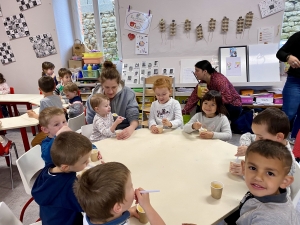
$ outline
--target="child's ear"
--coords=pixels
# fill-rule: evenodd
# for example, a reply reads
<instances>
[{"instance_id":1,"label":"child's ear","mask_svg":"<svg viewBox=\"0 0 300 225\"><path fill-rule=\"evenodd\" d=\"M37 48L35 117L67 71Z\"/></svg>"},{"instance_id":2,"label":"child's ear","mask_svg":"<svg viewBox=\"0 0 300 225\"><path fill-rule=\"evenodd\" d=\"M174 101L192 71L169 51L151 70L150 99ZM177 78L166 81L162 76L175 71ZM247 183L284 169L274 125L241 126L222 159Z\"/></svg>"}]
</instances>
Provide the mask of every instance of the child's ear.
<instances>
[{"instance_id":1,"label":"child's ear","mask_svg":"<svg viewBox=\"0 0 300 225\"><path fill-rule=\"evenodd\" d=\"M284 189L292 184L294 180L294 177L290 175L286 175L282 182L280 186L280 188Z\"/></svg>"},{"instance_id":2,"label":"child's ear","mask_svg":"<svg viewBox=\"0 0 300 225\"><path fill-rule=\"evenodd\" d=\"M62 164L60 167L60 169L64 172L69 172L70 168L70 166L65 164Z\"/></svg>"},{"instance_id":3,"label":"child's ear","mask_svg":"<svg viewBox=\"0 0 300 225\"><path fill-rule=\"evenodd\" d=\"M276 139L281 142L284 140L284 134L281 132L280 132L276 134Z\"/></svg>"},{"instance_id":4,"label":"child's ear","mask_svg":"<svg viewBox=\"0 0 300 225\"><path fill-rule=\"evenodd\" d=\"M47 134L49 133L49 131L47 127L41 126L42 133L43 132Z\"/></svg>"},{"instance_id":5,"label":"child's ear","mask_svg":"<svg viewBox=\"0 0 300 225\"><path fill-rule=\"evenodd\" d=\"M118 214L122 213L122 207L120 203L115 203L115 204L112 209L113 213L114 214Z\"/></svg>"},{"instance_id":6,"label":"child's ear","mask_svg":"<svg viewBox=\"0 0 300 225\"><path fill-rule=\"evenodd\" d=\"M241 162L242 170L242 174L245 175L245 161L243 159Z\"/></svg>"}]
</instances>

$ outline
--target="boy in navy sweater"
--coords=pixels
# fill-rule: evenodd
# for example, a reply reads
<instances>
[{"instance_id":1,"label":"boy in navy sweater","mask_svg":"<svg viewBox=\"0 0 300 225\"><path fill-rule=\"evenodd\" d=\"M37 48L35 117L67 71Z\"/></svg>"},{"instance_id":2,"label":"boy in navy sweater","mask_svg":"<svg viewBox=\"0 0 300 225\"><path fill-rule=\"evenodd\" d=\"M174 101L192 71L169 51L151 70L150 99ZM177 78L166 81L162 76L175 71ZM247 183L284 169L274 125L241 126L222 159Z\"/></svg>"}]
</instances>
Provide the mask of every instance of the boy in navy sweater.
<instances>
[{"instance_id":1,"label":"boy in navy sweater","mask_svg":"<svg viewBox=\"0 0 300 225\"><path fill-rule=\"evenodd\" d=\"M70 225L78 224L82 225L83 219L81 212L83 212L73 192L73 184L76 179L76 172L82 171L86 167L89 162L90 154L91 156L92 145L88 138L82 135L72 131L68 131L60 134L56 137L51 149L51 156L54 164L50 164L46 165L37 178L32 189L32 196L40 207L40 215L43 225L59 225L57 224Z\"/></svg>"},{"instance_id":2,"label":"boy in navy sweater","mask_svg":"<svg viewBox=\"0 0 300 225\"><path fill-rule=\"evenodd\" d=\"M83 113L84 110L81 97L79 96L78 95L79 88L78 87L75 83L70 83L72 82L68 83L63 87L63 92L64 92L67 99L69 99L69 104L68 108L69 108L68 112L69 118L72 118L78 116Z\"/></svg>"}]
</instances>

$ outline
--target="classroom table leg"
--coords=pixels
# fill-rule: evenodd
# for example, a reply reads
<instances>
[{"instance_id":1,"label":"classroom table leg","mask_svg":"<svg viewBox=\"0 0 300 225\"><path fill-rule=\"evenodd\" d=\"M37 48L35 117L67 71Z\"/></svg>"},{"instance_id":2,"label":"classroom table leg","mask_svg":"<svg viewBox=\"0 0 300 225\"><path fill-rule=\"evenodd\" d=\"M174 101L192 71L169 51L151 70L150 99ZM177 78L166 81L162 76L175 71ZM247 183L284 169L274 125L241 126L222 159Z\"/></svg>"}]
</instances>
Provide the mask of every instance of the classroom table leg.
<instances>
[{"instance_id":1,"label":"classroom table leg","mask_svg":"<svg viewBox=\"0 0 300 225\"><path fill-rule=\"evenodd\" d=\"M19 116L19 113L16 105L13 105L14 112L14 116Z\"/></svg>"},{"instance_id":2,"label":"classroom table leg","mask_svg":"<svg viewBox=\"0 0 300 225\"><path fill-rule=\"evenodd\" d=\"M30 147L27 134L26 129L27 128L22 127L24 128L20 128L21 136L22 138L25 151L25 152L29 150L30 148Z\"/></svg>"},{"instance_id":3,"label":"classroom table leg","mask_svg":"<svg viewBox=\"0 0 300 225\"><path fill-rule=\"evenodd\" d=\"M6 106L8 110L9 116L12 117L13 117L12 108L11 110L11 105L6 105Z\"/></svg>"},{"instance_id":4,"label":"classroom table leg","mask_svg":"<svg viewBox=\"0 0 300 225\"><path fill-rule=\"evenodd\" d=\"M36 135L36 131L34 126L33 127L32 125L31 130L34 137ZM31 110L32 109L32 105L29 103L26 104L28 110Z\"/></svg>"}]
</instances>

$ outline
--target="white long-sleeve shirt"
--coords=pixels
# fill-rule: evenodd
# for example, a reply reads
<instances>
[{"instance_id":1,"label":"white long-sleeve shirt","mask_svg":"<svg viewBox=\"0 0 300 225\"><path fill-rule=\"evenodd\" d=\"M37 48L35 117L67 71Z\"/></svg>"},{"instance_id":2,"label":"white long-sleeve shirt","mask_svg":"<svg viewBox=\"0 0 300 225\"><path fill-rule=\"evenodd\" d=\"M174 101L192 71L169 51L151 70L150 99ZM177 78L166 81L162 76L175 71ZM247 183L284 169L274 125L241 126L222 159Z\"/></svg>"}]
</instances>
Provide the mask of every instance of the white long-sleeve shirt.
<instances>
[{"instance_id":1,"label":"white long-sleeve shirt","mask_svg":"<svg viewBox=\"0 0 300 225\"><path fill-rule=\"evenodd\" d=\"M174 98L170 98L170 100L164 104L160 104L157 100L153 102L152 101L150 112L148 123L149 129L150 129L152 125L162 125L162 119L165 118L169 120L171 122L172 126L171 128L176 128L182 126L183 123L181 106L180 105L178 101L173 99Z\"/></svg>"},{"instance_id":2,"label":"white long-sleeve shirt","mask_svg":"<svg viewBox=\"0 0 300 225\"><path fill-rule=\"evenodd\" d=\"M209 118L205 116L201 112L194 115L187 124L185 124L183 128L184 132L189 133L190 133L196 130L192 128L193 123L198 122L199 122L204 126L210 131L214 132L213 139L219 139L225 141L227 141L231 139L232 135L230 124L227 117L223 114L215 116L216 117L210 118Z\"/></svg>"},{"instance_id":3,"label":"white long-sleeve shirt","mask_svg":"<svg viewBox=\"0 0 300 225\"><path fill-rule=\"evenodd\" d=\"M1 83L0 86L0 94L6 94L10 93L10 88L7 83Z\"/></svg>"},{"instance_id":4,"label":"white long-sleeve shirt","mask_svg":"<svg viewBox=\"0 0 300 225\"><path fill-rule=\"evenodd\" d=\"M99 141L108 138L112 137L116 134L113 132L112 133L110 129L114 121L113 118L112 114L110 113L105 117L101 117L97 112L93 120L93 129L90 139L92 142Z\"/></svg>"}]
</instances>

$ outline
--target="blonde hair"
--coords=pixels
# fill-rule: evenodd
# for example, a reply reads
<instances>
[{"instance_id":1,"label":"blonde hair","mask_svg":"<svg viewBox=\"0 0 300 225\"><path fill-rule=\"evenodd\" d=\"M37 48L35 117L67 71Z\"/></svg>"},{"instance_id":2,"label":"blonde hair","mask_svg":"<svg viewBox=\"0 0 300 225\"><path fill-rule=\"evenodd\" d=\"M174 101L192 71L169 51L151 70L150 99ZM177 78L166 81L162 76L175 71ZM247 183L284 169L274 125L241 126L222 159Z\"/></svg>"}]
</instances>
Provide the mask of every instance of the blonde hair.
<instances>
[{"instance_id":1,"label":"blonde hair","mask_svg":"<svg viewBox=\"0 0 300 225\"><path fill-rule=\"evenodd\" d=\"M79 88L78 87L75 83L70 82L68 83L63 87L63 91L64 93L69 92L78 92Z\"/></svg>"},{"instance_id":2,"label":"blonde hair","mask_svg":"<svg viewBox=\"0 0 300 225\"><path fill-rule=\"evenodd\" d=\"M104 100L108 100L110 99L106 96L102 94L98 93L96 94L95 94L91 97L90 102L91 107L95 110L95 107L98 107Z\"/></svg>"},{"instance_id":3,"label":"blonde hair","mask_svg":"<svg viewBox=\"0 0 300 225\"><path fill-rule=\"evenodd\" d=\"M39 122L40 126L47 127L51 118L58 115L64 115L64 113L63 109L55 107L48 107L46 108L40 112L39 117Z\"/></svg>"},{"instance_id":4,"label":"blonde hair","mask_svg":"<svg viewBox=\"0 0 300 225\"><path fill-rule=\"evenodd\" d=\"M72 76L72 72L69 70L65 68L60 68L58 72L59 77L62 78L66 75L70 74L68 75Z\"/></svg>"},{"instance_id":5,"label":"blonde hair","mask_svg":"<svg viewBox=\"0 0 300 225\"><path fill-rule=\"evenodd\" d=\"M170 81L168 79L164 78L160 78L156 80L153 84L153 90L155 90L157 88L168 88L169 91L171 91L172 86Z\"/></svg>"}]
</instances>

